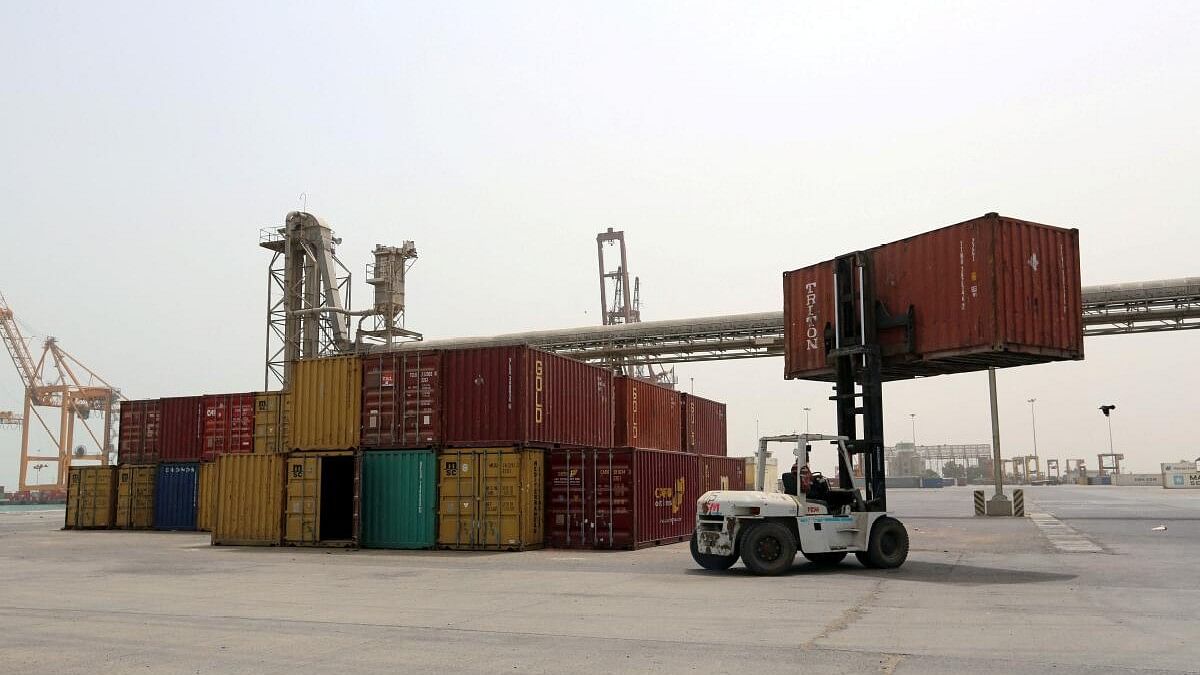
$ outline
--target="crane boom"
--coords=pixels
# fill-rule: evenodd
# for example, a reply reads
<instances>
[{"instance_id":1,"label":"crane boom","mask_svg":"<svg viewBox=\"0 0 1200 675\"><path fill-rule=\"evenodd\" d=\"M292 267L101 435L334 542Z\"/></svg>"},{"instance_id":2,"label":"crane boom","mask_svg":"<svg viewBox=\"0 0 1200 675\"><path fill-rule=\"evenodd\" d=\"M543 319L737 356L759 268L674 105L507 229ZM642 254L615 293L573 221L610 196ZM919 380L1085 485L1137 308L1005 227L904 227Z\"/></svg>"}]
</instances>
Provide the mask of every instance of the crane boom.
<instances>
[{"instance_id":1,"label":"crane boom","mask_svg":"<svg viewBox=\"0 0 1200 675\"><path fill-rule=\"evenodd\" d=\"M2 293L0 293L0 337L3 341L16 367L24 385L28 389L35 389L43 385L35 363L30 353L24 338L21 334L13 312Z\"/></svg>"}]
</instances>

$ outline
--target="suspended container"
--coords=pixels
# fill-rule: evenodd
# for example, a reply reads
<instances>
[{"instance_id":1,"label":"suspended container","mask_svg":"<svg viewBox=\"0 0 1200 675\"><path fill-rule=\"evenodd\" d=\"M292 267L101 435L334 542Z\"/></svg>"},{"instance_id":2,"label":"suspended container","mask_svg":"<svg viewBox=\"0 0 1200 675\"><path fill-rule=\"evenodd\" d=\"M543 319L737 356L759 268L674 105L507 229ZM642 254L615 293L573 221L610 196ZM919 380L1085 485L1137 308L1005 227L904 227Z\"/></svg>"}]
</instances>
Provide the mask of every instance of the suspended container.
<instances>
[{"instance_id":1,"label":"suspended container","mask_svg":"<svg viewBox=\"0 0 1200 675\"><path fill-rule=\"evenodd\" d=\"M531 448L506 447L446 449L439 454L438 515L438 547L447 549L516 551L540 548L544 542L544 450Z\"/></svg>"},{"instance_id":2,"label":"suspended container","mask_svg":"<svg viewBox=\"0 0 1200 675\"><path fill-rule=\"evenodd\" d=\"M217 490L217 481L218 475L216 462L206 462L199 465L199 484L197 498L197 506L196 529L202 531L211 532L215 521Z\"/></svg>"},{"instance_id":3,"label":"suspended container","mask_svg":"<svg viewBox=\"0 0 1200 675\"><path fill-rule=\"evenodd\" d=\"M726 456L728 451L727 440L726 404L684 393L680 395L683 409L683 423L681 429L683 449L687 452L705 455Z\"/></svg>"},{"instance_id":4,"label":"suspended container","mask_svg":"<svg viewBox=\"0 0 1200 675\"><path fill-rule=\"evenodd\" d=\"M675 451L682 450L681 395L673 389L635 378L616 375L613 380L615 396L614 446Z\"/></svg>"},{"instance_id":5,"label":"suspended container","mask_svg":"<svg viewBox=\"0 0 1200 675\"><path fill-rule=\"evenodd\" d=\"M203 407L203 397L198 396L161 398L161 433L159 462L192 462L199 461L202 449Z\"/></svg>"},{"instance_id":6,"label":"suspended container","mask_svg":"<svg viewBox=\"0 0 1200 675\"><path fill-rule=\"evenodd\" d=\"M255 394L251 393L208 395L202 398L203 421L202 430L202 461L213 461L220 454L244 454L254 452L255 413Z\"/></svg>"},{"instance_id":7,"label":"suspended container","mask_svg":"<svg viewBox=\"0 0 1200 675\"><path fill-rule=\"evenodd\" d=\"M287 461L287 455L253 455L222 455L217 458L217 491L212 540L213 545L277 546L281 543L284 505L284 477Z\"/></svg>"},{"instance_id":8,"label":"suspended container","mask_svg":"<svg viewBox=\"0 0 1200 675\"><path fill-rule=\"evenodd\" d=\"M705 492L715 490L724 490L741 491L751 489L754 479L746 474L747 464L744 457L722 457L701 455L699 459L700 471L700 483L697 498Z\"/></svg>"},{"instance_id":9,"label":"suspended container","mask_svg":"<svg viewBox=\"0 0 1200 675\"><path fill-rule=\"evenodd\" d=\"M117 466L71 466L69 470L66 508L64 529L105 529L113 527L115 519Z\"/></svg>"},{"instance_id":10,"label":"suspended container","mask_svg":"<svg viewBox=\"0 0 1200 675\"><path fill-rule=\"evenodd\" d=\"M118 463L122 465L129 464L153 464L159 461L161 403L159 399L147 400L121 401L120 406L118 440Z\"/></svg>"},{"instance_id":11,"label":"suspended container","mask_svg":"<svg viewBox=\"0 0 1200 675\"><path fill-rule=\"evenodd\" d=\"M404 351L372 354L363 357L362 424L361 446L368 448L429 448L441 444L442 413L441 406L441 352Z\"/></svg>"},{"instance_id":12,"label":"suspended container","mask_svg":"<svg viewBox=\"0 0 1200 675\"><path fill-rule=\"evenodd\" d=\"M362 381L361 376L361 360L357 355L296 361L294 366L291 392L286 395L288 448L292 450L344 450L356 448L360 442Z\"/></svg>"},{"instance_id":13,"label":"suspended container","mask_svg":"<svg viewBox=\"0 0 1200 675\"><path fill-rule=\"evenodd\" d=\"M358 545L361 455L353 451L309 451L293 453L287 459L284 544L306 546L354 547Z\"/></svg>"},{"instance_id":14,"label":"suspended container","mask_svg":"<svg viewBox=\"0 0 1200 675\"><path fill-rule=\"evenodd\" d=\"M437 454L432 450L373 450L362 454L361 499L361 546L368 548L407 549L422 549L434 547L437 541L437 521L436 517L438 474Z\"/></svg>"},{"instance_id":15,"label":"suspended container","mask_svg":"<svg viewBox=\"0 0 1200 675\"><path fill-rule=\"evenodd\" d=\"M115 523L116 529L151 529L154 523L154 495L157 471L157 465L132 465L118 467L117 498L117 509Z\"/></svg>"},{"instance_id":16,"label":"suspended container","mask_svg":"<svg viewBox=\"0 0 1200 675\"><path fill-rule=\"evenodd\" d=\"M197 519L199 476L200 464L196 462L163 463L158 466L154 496L154 528L158 530L180 530L191 531L197 529Z\"/></svg>"},{"instance_id":17,"label":"suspended container","mask_svg":"<svg viewBox=\"0 0 1200 675\"><path fill-rule=\"evenodd\" d=\"M284 393L279 391L273 392L259 392L254 395L254 423L253 454L281 454L287 452Z\"/></svg>"}]
</instances>

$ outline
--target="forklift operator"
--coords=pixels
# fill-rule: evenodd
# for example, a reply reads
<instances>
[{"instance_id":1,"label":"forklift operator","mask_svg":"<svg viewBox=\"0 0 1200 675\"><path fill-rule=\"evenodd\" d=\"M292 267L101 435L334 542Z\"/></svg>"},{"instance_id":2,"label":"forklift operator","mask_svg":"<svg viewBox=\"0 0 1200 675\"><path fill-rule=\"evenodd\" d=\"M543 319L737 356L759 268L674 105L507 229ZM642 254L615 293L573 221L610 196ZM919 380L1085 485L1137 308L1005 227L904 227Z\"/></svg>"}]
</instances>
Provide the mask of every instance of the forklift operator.
<instances>
[{"instance_id":1,"label":"forklift operator","mask_svg":"<svg viewBox=\"0 0 1200 675\"><path fill-rule=\"evenodd\" d=\"M812 484L813 475L809 467L809 455L812 447L806 445L805 450L805 462L801 467L798 461L792 465L790 472L783 477L784 487L784 493L792 495L797 495L801 493L807 495L810 491Z\"/></svg>"}]
</instances>

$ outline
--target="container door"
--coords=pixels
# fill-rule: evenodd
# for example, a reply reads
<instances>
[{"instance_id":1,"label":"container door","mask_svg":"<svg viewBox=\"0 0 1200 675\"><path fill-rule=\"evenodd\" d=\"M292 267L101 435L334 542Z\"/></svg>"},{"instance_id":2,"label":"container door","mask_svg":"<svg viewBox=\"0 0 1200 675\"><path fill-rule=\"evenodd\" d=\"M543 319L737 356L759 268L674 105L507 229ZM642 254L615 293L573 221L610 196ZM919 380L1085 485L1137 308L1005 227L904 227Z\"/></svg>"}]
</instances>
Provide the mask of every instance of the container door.
<instances>
[{"instance_id":1,"label":"container door","mask_svg":"<svg viewBox=\"0 0 1200 675\"><path fill-rule=\"evenodd\" d=\"M217 472L215 463L205 463L200 465L199 472L199 483L197 493L197 514L196 529L203 531L211 531L215 520L216 490L216 482Z\"/></svg>"},{"instance_id":2,"label":"container door","mask_svg":"<svg viewBox=\"0 0 1200 675\"><path fill-rule=\"evenodd\" d=\"M476 542L478 501L477 462L480 454L470 450L446 450L439 457L439 510L438 545L450 548L472 548Z\"/></svg>"},{"instance_id":3,"label":"container door","mask_svg":"<svg viewBox=\"0 0 1200 675\"><path fill-rule=\"evenodd\" d=\"M65 519L65 528L69 529L80 527L80 517L81 495L80 482L81 484L80 468L69 468L68 479L68 490Z\"/></svg>"},{"instance_id":4,"label":"container door","mask_svg":"<svg viewBox=\"0 0 1200 675\"><path fill-rule=\"evenodd\" d=\"M587 496L587 491L591 488L590 459L595 451L573 450L557 450L544 459L550 464L546 498L549 511L548 525L552 546L572 548L587 545L589 535L591 501Z\"/></svg>"},{"instance_id":5,"label":"container door","mask_svg":"<svg viewBox=\"0 0 1200 675\"><path fill-rule=\"evenodd\" d=\"M156 471L154 466L146 466L142 467L135 467L133 474L132 526L137 529L148 529L153 526L154 502Z\"/></svg>"},{"instance_id":6,"label":"container door","mask_svg":"<svg viewBox=\"0 0 1200 675\"><path fill-rule=\"evenodd\" d=\"M488 549L516 548L520 546L521 522L520 495L521 475L520 454L516 451L489 449L481 452L480 460L482 465L478 473L479 486L478 513L479 521L475 544Z\"/></svg>"},{"instance_id":7,"label":"container door","mask_svg":"<svg viewBox=\"0 0 1200 675\"><path fill-rule=\"evenodd\" d=\"M253 445L253 452L257 454L277 454L282 451L284 430L283 417L283 401L281 392L264 392L254 396Z\"/></svg>"},{"instance_id":8,"label":"container door","mask_svg":"<svg viewBox=\"0 0 1200 675\"><path fill-rule=\"evenodd\" d=\"M286 491L287 497L285 532L285 541L297 544L316 544L320 539L319 523L321 476L321 457L308 455L293 456L288 458Z\"/></svg>"}]
</instances>

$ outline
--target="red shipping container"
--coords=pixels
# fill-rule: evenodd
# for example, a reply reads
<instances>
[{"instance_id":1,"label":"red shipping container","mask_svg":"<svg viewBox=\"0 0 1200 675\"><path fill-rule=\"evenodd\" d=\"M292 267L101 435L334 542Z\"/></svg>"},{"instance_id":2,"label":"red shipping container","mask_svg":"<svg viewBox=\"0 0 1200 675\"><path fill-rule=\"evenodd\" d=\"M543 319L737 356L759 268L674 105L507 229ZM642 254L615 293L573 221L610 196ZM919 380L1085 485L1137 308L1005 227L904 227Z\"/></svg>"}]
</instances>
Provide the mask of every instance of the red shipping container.
<instances>
[{"instance_id":1,"label":"red shipping container","mask_svg":"<svg viewBox=\"0 0 1200 675\"><path fill-rule=\"evenodd\" d=\"M879 335L885 379L898 379L1083 358L1082 313L1078 231L989 214L978 218L870 249L873 265L873 287L880 306L893 316L903 316L911 305L914 317L913 348L909 353L904 328L881 329ZM785 377L832 381L835 372L827 360L826 331L831 331L835 317L834 262L828 261L784 274Z\"/></svg>"},{"instance_id":2,"label":"red shipping container","mask_svg":"<svg viewBox=\"0 0 1200 675\"><path fill-rule=\"evenodd\" d=\"M698 496L706 492L714 490L722 490L741 491L747 489L746 462L746 457L723 457L700 455L700 487Z\"/></svg>"},{"instance_id":3,"label":"red shipping container","mask_svg":"<svg viewBox=\"0 0 1200 675\"><path fill-rule=\"evenodd\" d=\"M440 445L442 436L441 385L441 351L404 351L368 355L363 357L362 431L361 445L370 448L424 448Z\"/></svg>"},{"instance_id":4,"label":"red shipping container","mask_svg":"<svg viewBox=\"0 0 1200 675\"><path fill-rule=\"evenodd\" d=\"M442 373L445 444L464 446L506 446L510 445L611 447L613 430L612 373L606 369L527 347L515 346L443 351Z\"/></svg>"},{"instance_id":5,"label":"red shipping container","mask_svg":"<svg viewBox=\"0 0 1200 675\"><path fill-rule=\"evenodd\" d=\"M680 396L683 410L683 423L681 428L683 449L688 452L705 455L726 456L728 451L726 408L725 404L684 393Z\"/></svg>"},{"instance_id":6,"label":"red shipping container","mask_svg":"<svg viewBox=\"0 0 1200 675\"><path fill-rule=\"evenodd\" d=\"M159 449L161 404L159 399L145 400L122 401L120 405L118 439L118 464L156 464L159 460Z\"/></svg>"},{"instance_id":7,"label":"red shipping container","mask_svg":"<svg viewBox=\"0 0 1200 675\"><path fill-rule=\"evenodd\" d=\"M159 462L194 462L200 459L202 444L203 397L200 396L161 398L161 409Z\"/></svg>"},{"instance_id":8,"label":"red shipping container","mask_svg":"<svg viewBox=\"0 0 1200 675\"><path fill-rule=\"evenodd\" d=\"M219 454L252 453L254 447L255 393L231 394L207 395L202 398L203 421L201 461L214 461Z\"/></svg>"},{"instance_id":9,"label":"red shipping container","mask_svg":"<svg viewBox=\"0 0 1200 675\"><path fill-rule=\"evenodd\" d=\"M633 549L688 540L695 527L697 498L703 493L699 488L699 456L692 454L639 449L571 450L560 449L548 453L547 490L547 546L559 548L602 548Z\"/></svg>"},{"instance_id":10,"label":"red shipping container","mask_svg":"<svg viewBox=\"0 0 1200 675\"><path fill-rule=\"evenodd\" d=\"M682 450L680 396L675 390L642 380L617 375L614 379L615 401L614 446L675 451Z\"/></svg>"}]
</instances>

